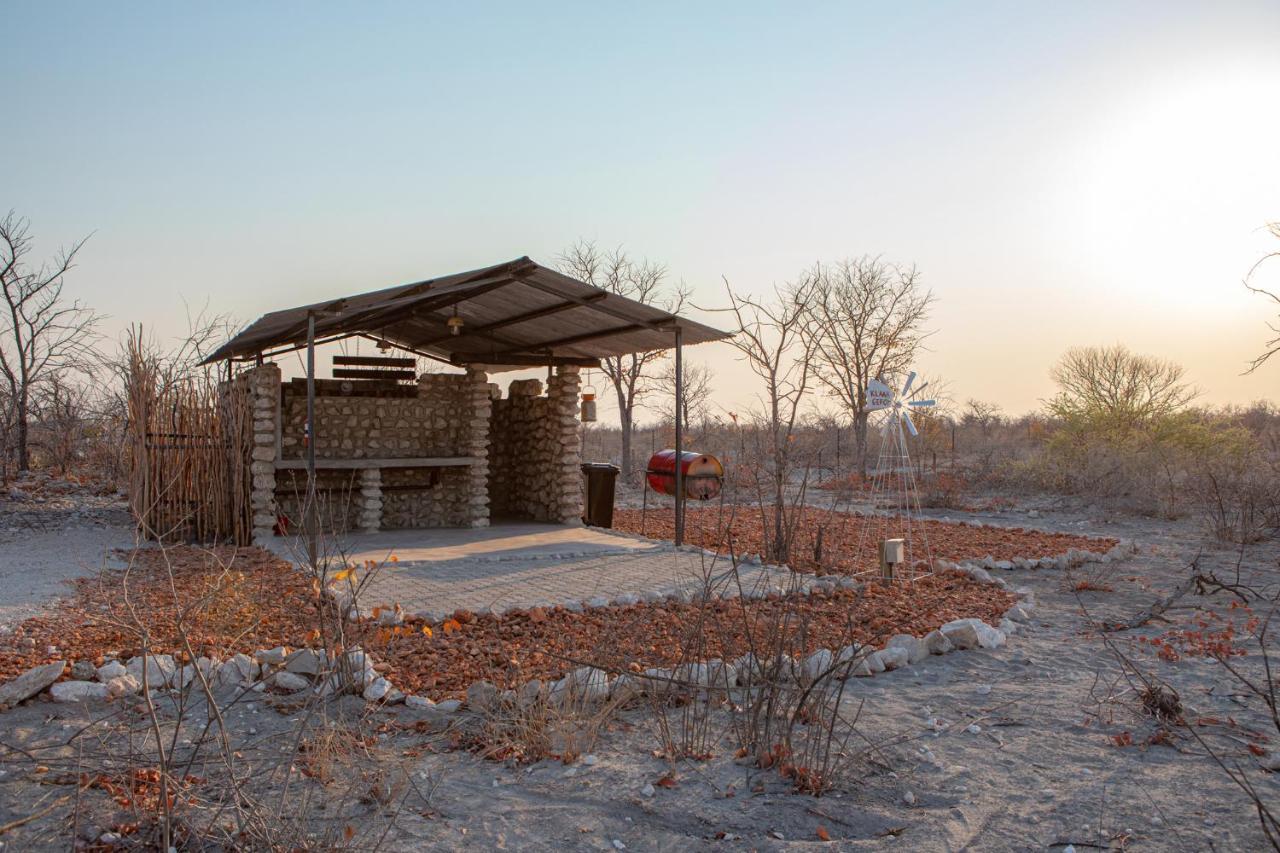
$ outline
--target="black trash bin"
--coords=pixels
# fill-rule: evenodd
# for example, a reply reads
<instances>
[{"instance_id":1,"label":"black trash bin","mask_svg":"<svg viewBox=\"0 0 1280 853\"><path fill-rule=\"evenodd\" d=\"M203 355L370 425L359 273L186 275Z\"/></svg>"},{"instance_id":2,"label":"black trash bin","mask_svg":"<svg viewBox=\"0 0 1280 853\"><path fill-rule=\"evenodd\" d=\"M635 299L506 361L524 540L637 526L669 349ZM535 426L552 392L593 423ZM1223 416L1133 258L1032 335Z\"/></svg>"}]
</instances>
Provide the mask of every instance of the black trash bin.
<instances>
[{"instance_id":1,"label":"black trash bin","mask_svg":"<svg viewBox=\"0 0 1280 853\"><path fill-rule=\"evenodd\" d=\"M616 478L620 469L616 466L606 463L582 463L581 469L585 479L584 511L583 522L588 525L606 528L612 528Z\"/></svg>"}]
</instances>

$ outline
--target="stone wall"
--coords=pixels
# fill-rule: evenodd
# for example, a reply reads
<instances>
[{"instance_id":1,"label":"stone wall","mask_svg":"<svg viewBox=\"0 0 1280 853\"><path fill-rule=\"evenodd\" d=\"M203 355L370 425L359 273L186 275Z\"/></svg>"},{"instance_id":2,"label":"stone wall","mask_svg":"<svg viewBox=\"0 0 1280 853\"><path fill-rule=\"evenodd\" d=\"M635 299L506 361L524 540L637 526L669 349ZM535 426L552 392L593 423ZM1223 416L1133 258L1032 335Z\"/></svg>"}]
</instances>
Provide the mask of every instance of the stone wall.
<instances>
[{"instance_id":1,"label":"stone wall","mask_svg":"<svg viewBox=\"0 0 1280 853\"><path fill-rule=\"evenodd\" d=\"M372 530L383 528L486 526L489 520L487 451L490 412L487 380L483 371L475 367L462 374L423 374L416 388L394 388L384 395L360 396L361 385L324 381L324 392L315 398L317 460L471 457L481 460L475 465L446 467L321 469L316 474L321 524L325 531ZM305 459L306 395L302 383L282 384L279 366L265 364L242 372L235 380L252 394L254 416L251 502L255 542L270 536L279 516L289 518L292 532L300 528L307 475L300 469L276 469L277 451L284 460Z\"/></svg>"},{"instance_id":2,"label":"stone wall","mask_svg":"<svg viewBox=\"0 0 1280 853\"><path fill-rule=\"evenodd\" d=\"M470 424L464 409L470 402L466 377L459 374L425 374L419 379L418 396L318 396L315 401L316 439L315 446L317 459L360 459L463 456ZM305 458L306 395L300 385L284 385L281 452L284 459Z\"/></svg>"},{"instance_id":3,"label":"stone wall","mask_svg":"<svg viewBox=\"0 0 1280 853\"><path fill-rule=\"evenodd\" d=\"M247 386L251 401L252 415L253 450L250 464L251 482L250 500L254 543L258 543L272 534L277 518L275 455L281 381L280 369L277 364L267 363L245 370L235 377L236 386Z\"/></svg>"},{"instance_id":4,"label":"stone wall","mask_svg":"<svg viewBox=\"0 0 1280 853\"><path fill-rule=\"evenodd\" d=\"M582 477L580 469L579 380L577 367L560 367L548 382L546 396L539 380L519 380L511 382L507 398L493 398L489 433L488 490L491 512L493 518L512 518L567 523L579 521L582 511Z\"/></svg>"},{"instance_id":5,"label":"stone wall","mask_svg":"<svg viewBox=\"0 0 1280 853\"><path fill-rule=\"evenodd\" d=\"M316 398L316 454L318 459L383 459L469 457L479 461L469 466L326 470L317 472L321 518L326 530L487 526L491 516L575 523L582 513L578 408L579 380L577 367L560 367L550 379L544 396L539 380L514 381L505 400L496 394L482 367L474 366L464 374L425 374L407 396L357 396L326 393ZM277 434L283 459L304 459L306 397L291 384L282 385L279 366L266 364L242 372L235 380L248 388L254 412L251 504L255 542L269 536L280 514L299 529L306 476L298 469L276 470Z\"/></svg>"}]
</instances>

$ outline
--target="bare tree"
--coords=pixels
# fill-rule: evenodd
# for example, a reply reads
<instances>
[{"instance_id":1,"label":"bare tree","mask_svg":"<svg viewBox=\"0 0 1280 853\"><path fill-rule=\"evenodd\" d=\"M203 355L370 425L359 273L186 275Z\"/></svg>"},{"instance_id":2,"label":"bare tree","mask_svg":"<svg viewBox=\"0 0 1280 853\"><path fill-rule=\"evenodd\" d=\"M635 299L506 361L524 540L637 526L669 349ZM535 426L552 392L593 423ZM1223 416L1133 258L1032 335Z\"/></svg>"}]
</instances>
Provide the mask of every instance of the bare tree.
<instances>
[{"instance_id":1,"label":"bare tree","mask_svg":"<svg viewBox=\"0 0 1280 853\"><path fill-rule=\"evenodd\" d=\"M1250 366L1246 372L1250 373L1259 368L1280 350L1280 327L1274 323L1268 323L1268 328L1276 335L1265 343L1264 352L1250 362ZM1253 292L1267 297L1276 303L1280 305L1280 294L1260 287L1255 286L1251 283L1254 274L1263 263L1271 259L1280 258L1280 251L1274 251L1265 255L1253 266L1245 280L1245 286ZM1280 222L1268 223L1267 228L1273 236L1280 239Z\"/></svg>"},{"instance_id":2,"label":"bare tree","mask_svg":"<svg viewBox=\"0 0 1280 853\"><path fill-rule=\"evenodd\" d=\"M927 333L924 327L933 298L930 291L920 289L918 270L889 264L875 257L864 257L828 265L817 264L805 275L812 283L813 297L803 333L814 340L816 367L815 378L846 409L854 426L856 470L865 475L867 467L867 385L871 379L891 377L906 370Z\"/></svg>"},{"instance_id":3,"label":"bare tree","mask_svg":"<svg viewBox=\"0 0 1280 853\"><path fill-rule=\"evenodd\" d=\"M27 259L33 245L27 221L11 211L0 223L0 295L3 299L4 318L0 322L0 376L6 384L12 412L14 454L19 472L30 469L29 438L32 395L39 384L55 374L85 364L93 351L99 316L76 301L63 299L63 283L84 241L62 250L53 261L33 268Z\"/></svg>"},{"instance_id":4,"label":"bare tree","mask_svg":"<svg viewBox=\"0 0 1280 853\"><path fill-rule=\"evenodd\" d=\"M705 422L708 414L708 406L713 389L713 373L706 364L691 363L686 359L683 365L683 404L681 408L682 422L688 427ZM674 391L676 384L675 360L670 360L658 379L664 392L663 415L665 419L674 422L676 408Z\"/></svg>"},{"instance_id":5,"label":"bare tree","mask_svg":"<svg viewBox=\"0 0 1280 853\"><path fill-rule=\"evenodd\" d=\"M666 267L646 260L633 260L621 248L611 251L599 250L594 242L580 240L559 256L559 270L594 286L676 314L683 304L686 294L682 285L670 293L665 289ZM621 477L629 481L633 470L631 452L636 407L655 387L654 367L664 356L665 350L647 352L601 358L601 368L614 389L618 406L621 436Z\"/></svg>"},{"instance_id":6,"label":"bare tree","mask_svg":"<svg viewBox=\"0 0 1280 853\"><path fill-rule=\"evenodd\" d=\"M763 453L754 461L764 470L755 472L762 483L761 498L767 486L769 506L762 498L761 511L766 517L762 526L768 557L780 562L787 561L795 525L788 523L787 489L803 449L796 441L804 404L815 379L814 357L817 344L813 336L804 334L806 319L815 298L815 281L805 277L796 283L775 289L771 301L758 300L735 293L725 280L730 307L716 310L732 313L736 321L735 336L728 342L740 352L740 358L765 384L759 396L753 434L761 441Z\"/></svg>"},{"instance_id":7,"label":"bare tree","mask_svg":"<svg viewBox=\"0 0 1280 853\"><path fill-rule=\"evenodd\" d=\"M1107 426L1123 431L1137 429L1178 412L1197 396L1197 392L1185 382L1185 371L1180 365L1163 359L1134 353L1122 344L1107 347L1078 347L1069 349L1051 370L1051 376L1061 390L1048 404L1050 411L1057 416L1068 420L1084 418L1095 421L1105 421Z\"/></svg>"},{"instance_id":8,"label":"bare tree","mask_svg":"<svg viewBox=\"0 0 1280 853\"><path fill-rule=\"evenodd\" d=\"M976 427L984 437L989 436L991 429L1000 423L1002 418L1001 407L994 403L979 400L975 398L971 398L966 402L964 411L961 416L961 423L966 427Z\"/></svg>"}]
</instances>

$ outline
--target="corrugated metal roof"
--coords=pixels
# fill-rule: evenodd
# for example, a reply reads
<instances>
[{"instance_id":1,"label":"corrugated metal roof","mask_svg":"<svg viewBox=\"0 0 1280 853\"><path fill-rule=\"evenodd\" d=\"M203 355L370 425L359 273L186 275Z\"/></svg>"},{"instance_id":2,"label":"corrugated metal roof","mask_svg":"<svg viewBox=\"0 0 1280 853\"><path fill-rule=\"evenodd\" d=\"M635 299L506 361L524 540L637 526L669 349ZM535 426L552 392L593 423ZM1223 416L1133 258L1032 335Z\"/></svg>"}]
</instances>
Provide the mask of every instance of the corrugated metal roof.
<instances>
[{"instance_id":1,"label":"corrugated metal roof","mask_svg":"<svg viewBox=\"0 0 1280 853\"><path fill-rule=\"evenodd\" d=\"M673 331L679 325L685 345L727 338L730 334L584 283L524 258L476 270L269 313L243 330L206 359L206 363L229 358L251 358L265 352L306 344L308 313L316 312L316 340L365 335L454 364L476 363L513 368L665 349L674 346ZM463 322L460 336L451 335L448 320L456 312Z\"/></svg>"}]
</instances>

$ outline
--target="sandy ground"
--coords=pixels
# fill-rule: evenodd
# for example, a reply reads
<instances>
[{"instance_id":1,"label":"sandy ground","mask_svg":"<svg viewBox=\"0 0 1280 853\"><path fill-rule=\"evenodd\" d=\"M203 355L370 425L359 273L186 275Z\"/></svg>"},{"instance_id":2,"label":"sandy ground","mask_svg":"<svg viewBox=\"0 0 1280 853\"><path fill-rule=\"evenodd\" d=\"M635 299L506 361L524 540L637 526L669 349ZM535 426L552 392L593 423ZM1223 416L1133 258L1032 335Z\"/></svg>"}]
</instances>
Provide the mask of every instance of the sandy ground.
<instances>
[{"instance_id":1,"label":"sandy ground","mask_svg":"<svg viewBox=\"0 0 1280 853\"><path fill-rule=\"evenodd\" d=\"M0 632L33 615L68 590L66 582L75 578L95 574L105 567L122 565L111 554L117 549L134 547L137 541L123 500L116 494L96 494L70 488L60 492L50 488L45 477L0 494Z\"/></svg>"},{"instance_id":2,"label":"sandy ground","mask_svg":"<svg viewBox=\"0 0 1280 853\"><path fill-rule=\"evenodd\" d=\"M352 827L354 845L399 850L601 850L780 849L1039 850L1049 849L1256 850L1266 846L1252 808L1184 730L1169 747L1143 745L1154 728L1118 682L1120 666L1091 629L1083 608L1095 619L1130 617L1174 589L1198 554L1201 567L1263 584L1280 582L1280 544L1267 542L1240 553L1206 544L1194 523L1111 518L1091 508L1055 509L1047 502L1040 518L1003 512L977 518L992 522L1136 538L1142 553L1093 577L1114 590L1073 593L1059 571L1004 572L1011 584L1032 588L1039 603L1032 625L1001 650L954 653L876 678L852 680L846 709L851 715L861 704L859 745L844 783L821 799L795 793L777 773L738 766L724 717L709 760L669 762L653 755L661 746L650 708L624 710L589 748L593 761L507 766L450 748L450 729L475 725L470 714L439 717L402 708L377 712L359 724L373 727L378 756L362 759L361 770L404 775L392 805L340 796L331 785L302 814L312 832ZM0 824L33 814L76 788L50 783L52 773L103 750L112 740L83 725L108 713L36 702L5 714L0 761ZM1124 638L1120 643L1144 671L1157 674L1179 690L1189 719L1235 720L1236 729L1208 725L1203 733L1234 756L1264 797L1280 803L1280 784L1243 749L1248 730L1267 731L1265 709L1230 685L1221 666L1201 657L1165 663ZM104 828L94 811L96 791L85 794L73 820L67 804L0 836L10 849L65 849L71 836L95 837ZM270 709L259 695L235 703L227 717L236 749L248 757L283 748L280 735L294 730L296 718ZM1227 600L1191 597L1169 617L1193 625L1197 604L1225 611ZM265 802L275 803L281 787L264 776L254 779ZM202 718L198 711L173 741L198 740ZM645 787L670 772L676 784L645 794ZM386 723L422 720L422 732L391 728ZM1261 663L1253 653L1234 662L1255 674ZM1156 636L1170 627L1154 625L1124 635ZM1127 731L1136 745L1119 747L1112 738ZM112 724L128 724L129 714L113 710ZM937 516L976 518L952 511ZM819 826L833 842L819 842Z\"/></svg>"}]
</instances>

